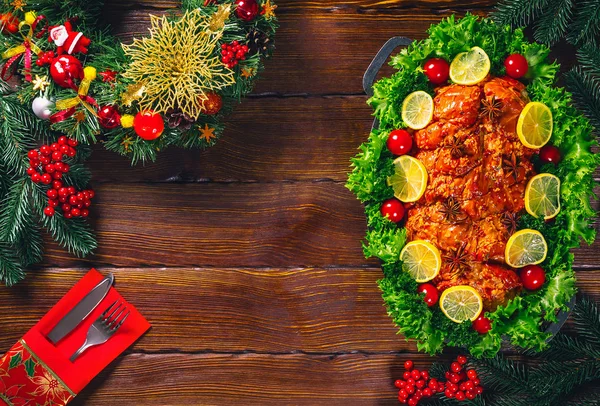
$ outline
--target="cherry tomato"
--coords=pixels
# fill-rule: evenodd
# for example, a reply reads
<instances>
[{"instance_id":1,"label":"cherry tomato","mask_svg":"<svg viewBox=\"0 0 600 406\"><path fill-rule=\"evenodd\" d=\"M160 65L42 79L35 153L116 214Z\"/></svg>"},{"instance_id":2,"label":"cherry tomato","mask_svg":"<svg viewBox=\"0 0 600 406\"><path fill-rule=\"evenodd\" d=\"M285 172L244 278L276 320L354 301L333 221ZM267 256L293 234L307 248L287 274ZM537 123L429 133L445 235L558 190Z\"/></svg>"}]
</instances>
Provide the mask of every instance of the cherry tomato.
<instances>
[{"instance_id":1,"label":"cherry tomato","mask_svg":"<svg viewBox=\"0 0 600 406\"><path fill-rule=\"evenodd\" d=\"M443 59L439 58L432 58L425 62L424 69L425 74L432 83L437 84L443 84L448 80L449 76L449 65L447 61Z\"/></svg>"},{"instance_id":2,"label":"cherry tomato","mask_svg":"<svg viewBox=\"0 0 600 406\"><path fill-rule=\"evenodd\" d=\"M476 331L480 334L485 334L490 331L492 327L491 320L482 315L481 315L474 321L473 321L472 325L475 331Z\"/></svg>"},{"instance_id":3,"label":"cherry tomato","mask_svg":"<svg viewBox=\"0 0 600 406\"><path fill-rule=\"evenodd\" d=\"M526 59L523 55L519 54L512 54L506 58L504 63L508 76L509 76L515 79L518 79L522 77L527 73L528 69L528 63Z\"/></svg>"},{"instance_id":4,"label":"cherry tomato","mask_svg":"<svg viewBox=\"0 0 600 406\"><path fill-rule=\"evenodd\" d=\"M537 290L541 288L545 282L545 273L542 267L538 265L530 265L523 268L520 273L520 277L524 287L529 290Z\"/></svg>"},{"instance_id":5,"label":"cherry tomato","mask_svg":"<svg viewBox=\"0 0 600 406\"><path fill-rule=\"evenodd\" d=\"M405 212L404 204L394 197L383 202L381 209L381 213L383 217L386 217L393 222L396 223L400 222L404 218Z\"/></svg>"},{"instance_id":6,"label":"cherry tomato","mask_svg":"<svg viewBox=\"0 0 600 406\"><path fill-rule=\"evenodd\" d=\"M424 302L430 307L434 305L438 302L439 296L439 292L437 288L433 285L429 283L425 283L418 286L418 293L425 293Z\"/></svg>"},{"instance_id":7,"label":"cherry tomato","mask_svg":"<svg viewBox=\"0 0 600 406\"><path fill-rule=\"evenodd\" d=\"M391 153L395 155L403 155L408 153L412 148L413 141L411 136L409 132L403 129L399 129L391 132L387 140L387 146Z\"/></svg>"},{"instance_id":8,"label":"cherry tomato","mask_svg":"<svg viewBox=\"0 0 600 406\"><path fill-rule=\"evenodd\" d=\"M539 155L540 159L543 163L554 163L555 165L559 163L561 159L561 155L560 151L556 146L550 145L546 145L541 148Z\"/></svg>"}]
</instances>

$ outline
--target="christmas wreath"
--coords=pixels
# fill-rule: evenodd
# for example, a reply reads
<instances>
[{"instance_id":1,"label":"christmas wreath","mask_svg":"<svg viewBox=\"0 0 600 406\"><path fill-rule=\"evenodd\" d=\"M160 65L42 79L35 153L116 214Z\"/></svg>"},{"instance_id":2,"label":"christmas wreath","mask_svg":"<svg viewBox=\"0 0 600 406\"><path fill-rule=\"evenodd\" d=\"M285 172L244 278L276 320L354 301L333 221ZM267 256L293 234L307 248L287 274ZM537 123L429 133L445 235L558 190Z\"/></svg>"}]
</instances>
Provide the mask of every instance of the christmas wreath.
<instances>
[{"instance_id":1,"label":"christmas wreath","mask_svg":"<svg viewBox=\"0 0 600 406\"><path fill-rule=\"evenodd\" d=\"M365 206L368 227L364 255L381 259L384 278L378 282L389 314L406 338L416 339L419 350L434 354L447 346L464 346L476 357L495 355L506 338L515 346L537 350L545 349L550 335L545 328L557 319L557 311L566 309L576 290L571 249L579 246L582 240L591 245L596 235L589 222L596 215L590 204L594 185L592 174L600 162L600 157L590 151L596 145L589 122L571 104L571 94L555 85L559 65L548 60L549 48L526 40L522 30L499 25L489 19L468 15L461 19L451 17L428 29L429 38L411 44L391 60L398 72L377 82L369 102L379 123L354 159L347 186Z\"/></svg>"},{"instance_id":2,"label":"christmas wreath","mask_svg":"<svg viewBox=\"0 0 600 406\"><path fill-rule=\"evenodd\" d=\"M155 160L158 152L170 146L189 148L205 148L213 145L224 130L221 119L241 97L250 92L257 75L263 68L262 59L271 55L274 45L272 38L276 29L275 6L271 0L184 0L181 12L161 17L151 16L150 35L126 45L107 33L106 27L96 27L103 2L86 0L51 1L43 0L28 4L23 0L6 1L1 8L0 88L0 279L10 286L24 277L23 267L41 261L43 247L40 227L44 227L60 244L79 256L88 255L97 245L86 220L94 191L85 189L91 175L82 163L90 154L90 145L101 142L107 149L130 157L133 162Z\"/></svg>"}]
</instances>

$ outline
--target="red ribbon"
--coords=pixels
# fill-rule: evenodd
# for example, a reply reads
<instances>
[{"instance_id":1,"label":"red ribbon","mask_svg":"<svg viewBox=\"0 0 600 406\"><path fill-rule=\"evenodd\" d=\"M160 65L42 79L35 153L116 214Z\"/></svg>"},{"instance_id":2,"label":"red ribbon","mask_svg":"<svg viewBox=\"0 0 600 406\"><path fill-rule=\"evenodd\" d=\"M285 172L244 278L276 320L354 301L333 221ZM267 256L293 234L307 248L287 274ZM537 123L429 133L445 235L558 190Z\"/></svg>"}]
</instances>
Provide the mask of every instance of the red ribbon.
<instances>
[{"instance_id":1,"label":"red ribbon","mask_svg":"<svg viewBox=\"0 0 600 406\"><path fill-rule=\"evenodd\" d=\"M63 121L69 118L75 114L77 110L76 106L71 108L58 112L52 115L49 120L53 124ZM94 98L86 95L77 95L82 101L91 105L98 108L98 105Z\"/></svg>"},{"instance_id":2,"label":"red ribbon","mask_svg":"<svg viewBox=\"0 0 600 406\"><path fill-rule=\"evenodd\" d=\"M32 50L31 37L35 35L36 38L41 38L48 29L48 23L44 15L40 15L35 20L29 29L29 33L26 37L24 34L24 40L23 44L24 50L13 56L5 63L0 73L0 78L5 81L8 81L13 75L12 67L15 62L20 59L21 56L24 55L25 73L25 80L31 82L32 80L31 70L32 64ZM40 32L35 33L37 26L44 21L45 23L39 31ZM27 24L22 26L27 26Z\"/></svg>"}]
</instances>

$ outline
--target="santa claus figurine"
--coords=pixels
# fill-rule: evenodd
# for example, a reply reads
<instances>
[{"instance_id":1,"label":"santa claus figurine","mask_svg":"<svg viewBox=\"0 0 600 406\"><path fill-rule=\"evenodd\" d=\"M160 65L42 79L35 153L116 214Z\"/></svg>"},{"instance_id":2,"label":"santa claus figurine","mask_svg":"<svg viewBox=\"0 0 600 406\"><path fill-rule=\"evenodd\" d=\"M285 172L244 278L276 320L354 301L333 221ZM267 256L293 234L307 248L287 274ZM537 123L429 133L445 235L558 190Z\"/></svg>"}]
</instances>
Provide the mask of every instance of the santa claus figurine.
<instances>
[{"instance_id":1,"label":"santa claus figurine","mask_svg":"<svg viewBox=\"0 0 600 406\"><path fill-rule=\"evenodd\" d=\"M73 31L71 23L67 20L64 25L49 27L49 41L55 43L57 47L57 52L59 55L64 53L71 54L80 53L87 54L88 50L87 48L91 43L90 39L84 36L83 33Z\"/></svg>"}]
</instances>

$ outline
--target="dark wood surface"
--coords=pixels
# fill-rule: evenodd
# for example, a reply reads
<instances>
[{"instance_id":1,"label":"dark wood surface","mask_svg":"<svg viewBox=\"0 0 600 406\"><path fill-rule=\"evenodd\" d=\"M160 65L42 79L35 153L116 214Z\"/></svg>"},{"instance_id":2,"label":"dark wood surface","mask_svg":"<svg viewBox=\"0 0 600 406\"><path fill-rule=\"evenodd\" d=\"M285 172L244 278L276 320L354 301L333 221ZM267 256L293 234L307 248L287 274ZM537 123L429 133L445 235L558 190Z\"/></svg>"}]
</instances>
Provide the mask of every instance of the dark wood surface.
<instances>
[{"instance_id":1,"label":"dark wood surface","mask_svg":"<svg viewBox=\"0 0 600 406\"><path fill-rule=\"evenodd\" d=\"M428 366L433 359L416 351L415 343L403 340L387 317L376 282L382 275L377 262L363 258L361 243L366 229L361 205L344 186L351 157L366 138L372 121L361 86L362 74L379 47L392 35L424 38L426 27L453 12L485 14L492 9L494 1L398 1L388 0L318 1L278 0L281 28L277 37L278 48L254 94L227 119L227 132L217 146L204 152L165 150L157 163L131 168L126 160L98 148L91 161L97 200L92 212L100 243L95 256L79 261L49 242L44 265L31 271L27 281L13 289L0 288L0 313L12 315L0 318L0 348L9 348L91 267L115 274L119 291L140 309L154 328L89 385L75 401L75 405L189 405L274 404L281 405L350 404L371 405L398 404L393 384L405 360L411 358L420 366ZM158 13L177 7L177 2L166 0L111 1L106 13L124 40L146 32L149 12ZM597 254L600 242L575 252L579 289L599 299L600 260ZM439 358L448 359L456 353L450 351Z\"/></svg>"}]
</instances>

